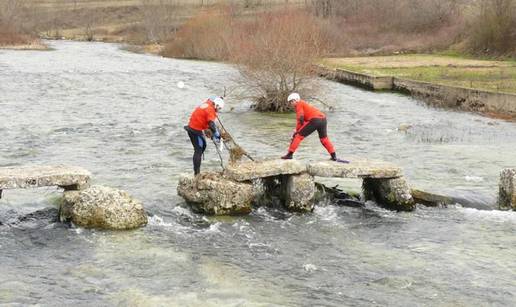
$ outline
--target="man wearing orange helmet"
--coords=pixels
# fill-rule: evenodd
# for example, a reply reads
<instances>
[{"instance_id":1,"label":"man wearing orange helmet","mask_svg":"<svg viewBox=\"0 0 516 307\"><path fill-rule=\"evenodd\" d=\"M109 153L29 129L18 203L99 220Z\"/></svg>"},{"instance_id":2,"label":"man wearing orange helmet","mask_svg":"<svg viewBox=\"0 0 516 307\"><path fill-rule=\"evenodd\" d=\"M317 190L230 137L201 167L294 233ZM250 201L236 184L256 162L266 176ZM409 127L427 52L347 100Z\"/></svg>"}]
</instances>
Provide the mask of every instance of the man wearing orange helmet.
<instances>
[{"instance_id":1,"label":"man wearing orange helmet","mask_svg":"<svg viewBox=\"0 0 516 307\"><path fill-rule=\"evenodd\" d=\"M292 159L295 152L304 138L308 136L317 130L320 141L331 156L331 160L338 161L335 150L333 145L327 136L327 123L325 114L313 106L302 100L301 99L299 93L293 93L288 96L288 102L292 104L296 111L296 123L297 121L295 132L287 154L281 158L284 159Z\"/></svg>"},{"instance_id":2,"label":"man wearing orange helmet","mask_svg":"<svg viewBox=\"0 0 516 307\"><path fill-rule=\"evenodd\" d=\"M217 113L224 107L224 100L220 97L211 97L195 109L191 115L188 126L184 127L187 132L192 144L194 148L193 161L194 175L200 174L200 170L202 157L207 145L204 133L205 130L211 130L212 138L215 142L221 142L221 134L215 123L217 117Z\"/></svg>"}]
</instances>

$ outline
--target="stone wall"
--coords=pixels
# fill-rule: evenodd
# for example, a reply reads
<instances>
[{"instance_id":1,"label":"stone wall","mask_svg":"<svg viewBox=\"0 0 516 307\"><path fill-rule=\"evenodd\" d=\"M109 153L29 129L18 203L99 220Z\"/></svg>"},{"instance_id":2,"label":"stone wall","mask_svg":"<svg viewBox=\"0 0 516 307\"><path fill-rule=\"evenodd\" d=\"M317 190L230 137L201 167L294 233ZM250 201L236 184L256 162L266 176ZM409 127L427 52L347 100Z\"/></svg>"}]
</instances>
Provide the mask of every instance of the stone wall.
<instances>
[{"instance_id":1,"label":"stone wall","mask_svg":"<svg viewBox=\"0 0 516 307\"><path fill-rule=\"evenodd\" d=\"M391 90L393 86L393 78L388 76L372 76L365 74L358 73L341 69L336 69L334 75L334 80L340 82L354 85L368 89L375 90Z\"/></svg>"},{"instance_id":2,"label":"stone wall","mask_svg":"<svg viewBox=\"0 0 516 307\"><path fill-rule=\"evenodd\" d=\"M418 81L395 78L393 78L393 89L402 92L409 94L433 105L467 111L486 113L495 113L507 115L512 117L516 117L516 95L512 94L499 93L465 88L441 85Z\"/></svg>"},{"instance_id":3,"label":"stone wall","mask_svg":"<svg viewBox=\"0 0 516 307\"><path fill-rule=\"evenodd\" d=\"M318 65L317 71L320 76L325 78L346 84L354 85L373 90L392 90L408 94L422 100L431 105L467 111L486 113L494 113L508 116L512 118L516 118L516 94L501 93L458 87L442 85L431 83L385 76L375 76L339 69L329 69Z\"/></svg>"}]
</instances>

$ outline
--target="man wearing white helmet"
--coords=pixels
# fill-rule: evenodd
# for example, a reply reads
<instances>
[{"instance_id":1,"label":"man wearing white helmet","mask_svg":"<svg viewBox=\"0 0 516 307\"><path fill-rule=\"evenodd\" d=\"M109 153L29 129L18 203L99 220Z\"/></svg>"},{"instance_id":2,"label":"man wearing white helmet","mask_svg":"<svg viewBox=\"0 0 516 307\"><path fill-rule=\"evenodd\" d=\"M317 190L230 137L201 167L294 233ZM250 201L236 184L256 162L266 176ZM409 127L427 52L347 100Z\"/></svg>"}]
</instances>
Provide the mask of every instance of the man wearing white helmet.
<instances>
[{"instance_id":1,"label":"man wearing white helmet","mask_svg":"<svg viewBox=\"0 0 516 307\"><path fill-rule=\"evenodd\" d=\"M317 130L321 144L324 146L330 155L332 160L337 161L336 153L333 145L327 136L327 123L325 114L313 106L302 100L301 99L299 93L293 93L288 96L287 100L296 109L296 123L297 121L295 132L287 154L281 158L284 159L292 159L295 152L303 139L312 133Z\"/></svg>"},{"instance_id":2,"label":"man wearing white helmet","mask_svg":"<svg viewBox=\"0 0 516 307\"><path fill-rule=\"evenodd\" d=\"M217 142L220 142L221 135L215 123L217 116L217 112L224 108L224 100L220 97L211 97L195 109L191 115L188 126L184 127L187 132L192 144L194 148L193 162L194 174L196 175L200 173L200 169L202 157L207 145L204 133L205 130L210 130L212 135L212 139Z\"/></svg>"}]
</instances>

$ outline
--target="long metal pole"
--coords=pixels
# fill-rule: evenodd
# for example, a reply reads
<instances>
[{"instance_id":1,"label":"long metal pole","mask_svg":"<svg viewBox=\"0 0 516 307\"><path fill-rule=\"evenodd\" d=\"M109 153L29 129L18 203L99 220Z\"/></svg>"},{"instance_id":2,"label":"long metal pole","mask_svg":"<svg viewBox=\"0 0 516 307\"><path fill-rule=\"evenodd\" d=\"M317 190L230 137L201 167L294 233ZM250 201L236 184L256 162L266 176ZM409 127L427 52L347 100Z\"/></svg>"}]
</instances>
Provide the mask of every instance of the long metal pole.
<instances>
[{"instance_id":1,"label":"long metal pole","mask_svg":"<svg viewBox=\"0 0 516 307\"><path fill-rule=\"evenodd\" d=\"M212 141L215 147L220 160L220 163L223 170L225 170L223 159L221 152L215 141L212 138Z\"/></svg>"}]
</instances>

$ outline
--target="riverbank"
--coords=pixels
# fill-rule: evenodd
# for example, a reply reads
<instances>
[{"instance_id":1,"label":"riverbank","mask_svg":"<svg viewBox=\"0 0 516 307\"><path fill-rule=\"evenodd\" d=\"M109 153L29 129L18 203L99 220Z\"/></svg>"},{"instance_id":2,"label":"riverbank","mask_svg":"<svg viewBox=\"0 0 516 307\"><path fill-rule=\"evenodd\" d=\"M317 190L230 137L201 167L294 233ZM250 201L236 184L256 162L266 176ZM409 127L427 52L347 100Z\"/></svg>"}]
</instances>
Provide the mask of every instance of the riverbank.
<instances>
[{"instance_id":1,"label":"riverbank","mask_svg":"<svg viewBox=\"0 0 516 307\"><path fill-rule=\"evenodd\" d=\"M375 90L391 90L406 93L423 100L431 105L467 111L477 112L504 119L516 119L516 61L492 61L433 55L397 55L393 56L344 58L323 59L322 64L321 76L344 83L356 85Z\"/></svg>"},{"instance_id":2,"label":"riverbank","mask_svg":"<svg viewBox=\"0 0 516 307\"><path fill-rule=\"evenodd\" d=\"M27 50L46 50L49 48L36 35L27 32L15 27L10 27L3 24L0 19L0 49Z\"/></svg>"},{"instance_id":3,"label":"riverbank","mask_svg":"<svg viewBox=\"0 0 516 307\"><path fill-rule=\"evenodd\" d=\"M389 76L444 85L468 88L472 89L516 94L516 61L501 61L474 59L455 56L420 54L410 54L408 55L376 56L368 57L331 58L323 60L322 64L328 67L343 69L375 76Z\"/></svg>"},{"instance_id":4,"label":"riverbank","mask_svg":"<svg viewBox=\"0 0 516 307\"><path fill-rule=\"evenodd\" d=\"M31 41L18 44L10 44L0 45L0 49L19 50L37 50L41 51L50 50L48 46L40 40L38 39Z\"/></svg>"}]
</instances>

